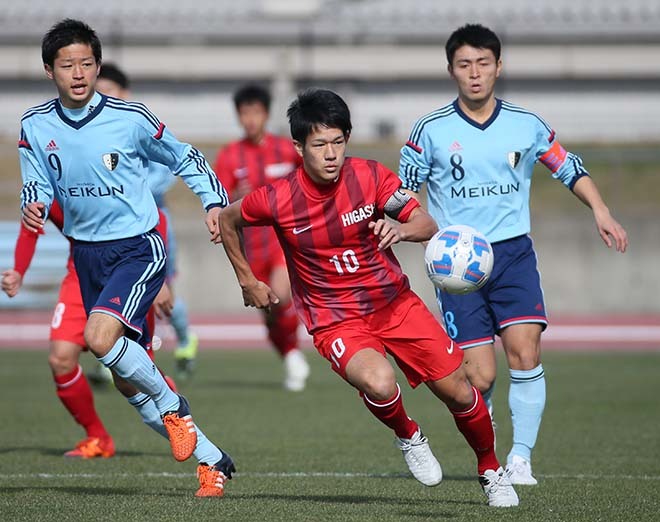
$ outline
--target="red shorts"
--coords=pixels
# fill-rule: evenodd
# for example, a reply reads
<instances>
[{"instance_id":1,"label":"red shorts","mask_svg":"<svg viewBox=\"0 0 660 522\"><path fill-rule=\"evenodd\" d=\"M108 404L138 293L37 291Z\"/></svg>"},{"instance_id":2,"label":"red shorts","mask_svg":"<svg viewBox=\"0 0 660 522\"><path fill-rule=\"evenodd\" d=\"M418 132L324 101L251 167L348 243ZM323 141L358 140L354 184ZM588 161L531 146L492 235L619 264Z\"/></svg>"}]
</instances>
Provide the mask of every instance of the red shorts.
<instances>
[{"instance_id":1,"label":"red shorts","mask_svg":"<svg viewBox=\"0 0 660 522\"><path fill-rule=\"evenodd\" d=\"M275 268L283 267L286 268L286 261L282 250L278 243L276 243L269 249L267 254L254 259L250 259L249 262L251 268L256 278L268 284L270 283L272 274Z\"/></svg>"},{"instance_id":2,"label":"red shorts","mask_svg":"<svg viewBox=\"0 0 660 522\"><path fill-rule=\"evenodd\" d=\"M442 327L417 295L409 290L399 296L386 308L361 318L346 320L340 323L317 331L312 338L319 353L329 361L334 371L346 380L345 368L352 356L361 350L369 348L379 351L384 356L391 354L413 388L424 382L438 380L451 374L462 365L463 352L451 341Z\"/></svg>"},{"instance_id":3,"label":"red shorts","mask_svg":"<svg viewBox=\"0 0 660 522\"><path fill-rule=\"evenodd\" d=\"M83 304L80 289L78 277L75 270L69 270L62 282L59 297L52 316L50 334L50 341L59 340L71 342L80 346L86 350L84 338L84 330L87 318Z\"/></svg>"}]
</instances>

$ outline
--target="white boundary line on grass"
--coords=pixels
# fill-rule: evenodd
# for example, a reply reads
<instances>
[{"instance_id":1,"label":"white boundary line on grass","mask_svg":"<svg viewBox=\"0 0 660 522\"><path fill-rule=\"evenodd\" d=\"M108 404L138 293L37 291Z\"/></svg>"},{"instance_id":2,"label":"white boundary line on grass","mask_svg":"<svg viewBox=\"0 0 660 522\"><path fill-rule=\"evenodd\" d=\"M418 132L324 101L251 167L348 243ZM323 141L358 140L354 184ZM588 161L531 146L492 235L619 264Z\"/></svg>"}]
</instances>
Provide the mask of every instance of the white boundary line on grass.
<instances>
[{"instance_id":1,"label":"white boundary line on grass","mask_svg":"<svg viewBox=\"0 0 660 522\"><path fill-rule=\"evenodd\" d=\"M0 480L29 479L39 478L44 479L76 479L80 478L93 479L106 479L111 477L128 478L142 477L147 478L186 478L195 477L193 473L148 472L138 473L114 473L31 473L0 474ZM403 478L410 476L405 473L371 473L307 472L246 472L233 474L237 477L278 478ZM626 480L655 481L660 480L660 475L607 475L585 474L537 474L536 476L542 479L603 480Z\"/></svg>"},{"instance_id":2,"label":"white boundary line on grass","mask_svg":"<svg viewBox=\"0 0 660 522\"><path fill-rule=\"evenodd\" d=\"M543 341L554 342L591 342L620 343L625 347L626 343L642 342L647 343L660 343L660 325L646 324L630 324L594 325L590 324L580 325L551 324L543 337ZM193 322L191 328L203 342L252 342L256 344L262 344L267 338L265 325L258 323L235 324L206 324ZM49 330L48 321L43 323L21 322L14 324L0 324L0 340L4 343L20 341L38 343L48 339ZM301 340L309 343L311 338L301 325L298 333ZM167 327L162 334L163 338L167 341L174 339L173 331Z\"/></svg>"}]
</instances>

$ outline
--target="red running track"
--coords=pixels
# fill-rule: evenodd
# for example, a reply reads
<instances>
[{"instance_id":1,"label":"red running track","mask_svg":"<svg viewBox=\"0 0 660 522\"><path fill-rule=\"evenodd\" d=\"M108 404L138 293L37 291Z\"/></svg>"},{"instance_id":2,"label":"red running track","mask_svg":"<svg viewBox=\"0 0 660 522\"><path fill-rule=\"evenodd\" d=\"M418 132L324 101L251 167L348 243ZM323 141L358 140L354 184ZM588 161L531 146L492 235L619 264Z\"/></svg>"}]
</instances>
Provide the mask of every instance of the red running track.
<instances>
[{"instance_id":1,"label":"red running track","mask_svg":"<svg viewBox=\"0 0 660 522\"><path fill-rule=\"evenodd\" d=\"M640 351L660 351L660 315L599 315L595 316L554 316L550 318L550 324L543 336L543 350ZM202 349L263 349L269 347L260 314L256 312L239 314L197 315L191 316L191 329L198 335ZM0 315L0 349L46 349L48 340L50 311L3 311ZM156 334L163 338L165 349L174 347L173 332L167 324L158 323ZM311 339L301 328L302 347L312 348Z\"/></svg>"}]
</instances>

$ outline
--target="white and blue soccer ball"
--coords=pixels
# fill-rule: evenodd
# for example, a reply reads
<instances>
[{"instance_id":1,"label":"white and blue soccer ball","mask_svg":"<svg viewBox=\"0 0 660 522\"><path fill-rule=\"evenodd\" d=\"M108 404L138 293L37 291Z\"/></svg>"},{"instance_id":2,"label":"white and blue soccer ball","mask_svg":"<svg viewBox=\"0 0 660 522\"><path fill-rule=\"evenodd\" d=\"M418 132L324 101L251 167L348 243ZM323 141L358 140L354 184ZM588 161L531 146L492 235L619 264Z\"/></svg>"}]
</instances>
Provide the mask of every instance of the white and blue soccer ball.
<instances>
[{"instance_id":1,"label":"white and blue soccer ball","mask_svg":"<svg viewBox=\"0 0 660 522\"><path fill-rule=\"evenodd\" d=\"M482 287L490 277L492 271L494 258L492 247L484 235L473 228L465 225L451 225L440 230L430 239L426 247L425 254L426 273L435 286L451 294L466 294L474 291Z\"/></svg>"}]
</instances>

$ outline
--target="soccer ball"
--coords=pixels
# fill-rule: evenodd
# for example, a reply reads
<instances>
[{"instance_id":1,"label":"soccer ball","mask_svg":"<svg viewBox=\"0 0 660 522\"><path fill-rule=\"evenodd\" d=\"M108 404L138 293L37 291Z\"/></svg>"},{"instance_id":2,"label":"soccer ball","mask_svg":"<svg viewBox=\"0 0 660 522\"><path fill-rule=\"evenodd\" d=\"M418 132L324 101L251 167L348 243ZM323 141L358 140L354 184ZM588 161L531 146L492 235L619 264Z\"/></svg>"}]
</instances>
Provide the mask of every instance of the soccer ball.
<instances>
[{"instance_id":1,"label":"soccer ball","mask_svg":"<svg viewBox=\"0 0 660 522\"><path fill-rule=\"evenodd\" d=\"M451 294L467 294L480 288L486 283L492 271L494 258L492 248L485 236L476 230L466 225L452 225L439 230L428 242L425 252L425 261L427 274L435 286Z\"/></svg>"}]
</instances>

